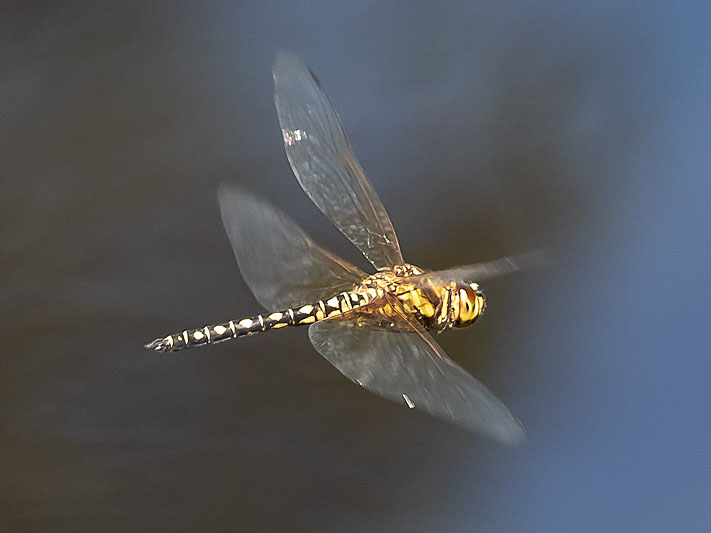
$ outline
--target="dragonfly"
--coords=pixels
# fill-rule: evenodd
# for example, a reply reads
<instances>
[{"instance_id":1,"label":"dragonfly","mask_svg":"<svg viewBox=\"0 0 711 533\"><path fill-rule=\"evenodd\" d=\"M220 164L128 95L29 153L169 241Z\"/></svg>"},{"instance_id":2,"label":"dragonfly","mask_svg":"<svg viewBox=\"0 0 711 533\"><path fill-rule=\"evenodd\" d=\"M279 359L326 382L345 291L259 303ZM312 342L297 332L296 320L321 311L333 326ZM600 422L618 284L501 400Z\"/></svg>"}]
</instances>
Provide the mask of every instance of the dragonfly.
<instances>
[{"instance_id":1,"label":"dragonfly","mask_svg":"<svg viewBox=\"0 0 711 533\"><path fill-rule=\"evenodd\" d=\"M356 158L339 119L314 73L296 56L283 52L277 54L273 68L274 98L287 158L300 185L316 206L356 246L376 271L372 275L317 245L293 220L263 199L236 186L221 185L218 195L221 217L244 280L267 313L175 333L149 342L146 348L160 352L174 352L191 347L212 344L290 326L308 325L308 336L315 349L347 378L377 395L423 411L504 444L513 445L524 440L524 430L518 419L490 390L450 359L430 334L471 325L485 313L486 303L479 281L526 268L539 262L539 251L441 271L429 271L405 262L390 218Z\"/></svg>"}]
</instances>

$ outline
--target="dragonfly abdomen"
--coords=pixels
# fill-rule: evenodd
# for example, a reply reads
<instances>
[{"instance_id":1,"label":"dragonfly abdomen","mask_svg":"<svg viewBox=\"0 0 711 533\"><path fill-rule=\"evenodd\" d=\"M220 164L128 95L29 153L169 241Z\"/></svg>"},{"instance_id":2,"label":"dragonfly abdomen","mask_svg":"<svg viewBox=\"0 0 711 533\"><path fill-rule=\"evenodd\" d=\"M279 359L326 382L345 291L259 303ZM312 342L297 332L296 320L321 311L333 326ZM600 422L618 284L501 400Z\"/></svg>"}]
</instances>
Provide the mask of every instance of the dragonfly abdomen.
<instances>
[{"instance_id":1,"label":"dragonfly abdomen","mask_svg":"<svg viewBox=\"0 0 711 533\"><path fill-rule=\"evenodd\" d=\"M296 308L291 308L273 313L235 320L220 324L205 326L197 329L187 330L156 339L144 347L148 349L161 352L174 352L191 347L217 343L236 338L283 327L307 325L341 313L362 305L368 302L368 296L361 293L351 292L344 292L325 301L321 300L313 304L309 304Z\"/></svg>"}]
</instances>

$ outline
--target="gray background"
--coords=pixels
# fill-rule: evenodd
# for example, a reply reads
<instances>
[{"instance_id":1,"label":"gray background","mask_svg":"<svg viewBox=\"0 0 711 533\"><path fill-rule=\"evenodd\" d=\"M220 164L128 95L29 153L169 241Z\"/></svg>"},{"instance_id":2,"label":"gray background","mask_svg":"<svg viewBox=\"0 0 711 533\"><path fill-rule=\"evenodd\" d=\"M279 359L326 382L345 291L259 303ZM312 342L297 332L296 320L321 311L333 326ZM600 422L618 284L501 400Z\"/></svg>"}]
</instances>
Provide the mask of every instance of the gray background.
<instances>
[{"instance_id":1,"label":"gray background","mask_svg":"<svg viewBox=\"0 0 711 533\"><path fill-rule=\"evenodd\" d=\"M502 531L704 529L711 519L708 310L709 221L709 3L531 2L63 2L6 2L0 9L0 177L1 351L0 384L0 521L4 528L310 530ZM356 252L309 202L287 168L272 100L271 62L277 49L292 50L317 70L363 165L388 209L408 260L429 269L478 261L543 247L555 261L551 268L485 283L490 312L477 326L438 338L453 358L488 385L519 415L529 433L526 446L510 450L369 394L348 382L310 347L304 329L293 329L167 357L147 353L141 345L161 334L259 312L259 307L242 280L220 222L216 201L217 184L230 180L266 196L297 219L318 242L364 267Z\"/></svg>"}]
</instances>

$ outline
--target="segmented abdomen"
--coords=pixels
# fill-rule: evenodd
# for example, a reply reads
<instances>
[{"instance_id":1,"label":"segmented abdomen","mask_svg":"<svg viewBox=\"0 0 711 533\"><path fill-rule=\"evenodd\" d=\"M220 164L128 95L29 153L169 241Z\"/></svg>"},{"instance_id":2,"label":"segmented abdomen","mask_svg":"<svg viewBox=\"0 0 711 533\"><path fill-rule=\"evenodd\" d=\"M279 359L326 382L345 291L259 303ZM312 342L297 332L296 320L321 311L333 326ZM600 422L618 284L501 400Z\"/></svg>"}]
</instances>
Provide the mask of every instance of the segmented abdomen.
<instances>
[{"instance_id":1,"label":"segmented abdomen","mask_svg":"<svg viewBox=\"0 0 711 533\"><path fill-rule=\"evenodd\" d=\"M247 335L288 326L297 326L310 324L366 304L372 299L370 294L357 292L344 292L326 301L321 301L296 308L272 313L268 315L260 315L215 325L210 325L197 329L188 330L156 339L144 347L148 349L162 352L177 351L190 347L217 343Z\"/></svg>"}]
</instances>

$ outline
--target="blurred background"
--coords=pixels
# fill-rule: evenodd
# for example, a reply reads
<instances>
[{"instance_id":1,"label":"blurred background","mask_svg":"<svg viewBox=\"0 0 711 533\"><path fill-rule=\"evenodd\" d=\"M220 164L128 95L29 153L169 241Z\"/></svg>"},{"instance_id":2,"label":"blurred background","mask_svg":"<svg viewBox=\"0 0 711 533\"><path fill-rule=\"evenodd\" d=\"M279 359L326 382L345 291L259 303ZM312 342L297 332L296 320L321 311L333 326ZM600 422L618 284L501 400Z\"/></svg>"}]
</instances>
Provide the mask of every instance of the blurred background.
<instances>
[{"instance_id":1,"label":"blurred background","mask_svg":"<svg viewBox=\"0 0 711 533\"><path fill-rule=\"evenodd\" d=\"M46 529L406 530L410 531L703 530L711 520L709 289L710 8L706 2L421 2L5 2L1 9L0 247L3 350L0 368L0 522L3 530ZM478 325L437 338L452 357L496 393L523 420L529 440L513 450L373 396L348 382L310 347L305 329L293 329L168 356L146 352L142 344L166 333L261 312L238 271L216 207L216 187L227 180L264 195L295 218L317 242L365 268L365 262L309 201L291 174L283 149L272 97L271 63L280 48L297 53L319 74L360 160L388 209L408 261L429 268L463 264L544 248L554 266L487 282L488 314Z\"/></svg>"}]
</instances>

